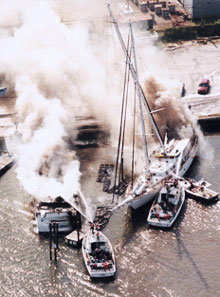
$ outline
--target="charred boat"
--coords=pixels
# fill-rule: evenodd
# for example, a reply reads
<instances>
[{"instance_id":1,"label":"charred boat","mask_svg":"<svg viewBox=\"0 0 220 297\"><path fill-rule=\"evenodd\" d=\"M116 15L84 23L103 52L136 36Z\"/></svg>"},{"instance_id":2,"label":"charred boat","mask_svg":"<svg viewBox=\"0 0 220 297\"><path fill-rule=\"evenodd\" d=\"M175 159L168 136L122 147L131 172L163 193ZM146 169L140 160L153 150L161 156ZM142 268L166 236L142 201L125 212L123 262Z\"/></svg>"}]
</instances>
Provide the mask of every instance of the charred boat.
<instances>
[{"instance_id":1,"label":"charred boat","mask_svg":"<svg viewBox=\"0 0 220 297\"><path fill-rule=\"evenodd\" d=\"M76 227L77 222L78 218L78 215L76 211L69 203L65 201L60 197L59 197L54 200L55 201L47 202L41 202L37 203L36 208L35 215L37 226L38 233L43 234L49 234L50 230L49 225L50 227L50 223L55 222L59 223L58 224L58 233L68 234L69 233L73 231Z\"/></svg>"},{"instance_id":2,"label":"charred boat","mask_svg":"<svg viewBox=\"0 0 220 297\"><path fill-rule=\"evenodd\" d=\"M167 228L171 227L176 220L181 210L185 200L185 188L181 186L177 178L173 178L165 180L164 184L160 191L158 196L153 203L149 213L147 221L148 221L149 225L158 227Z\"/></svg>"}]
</instances>

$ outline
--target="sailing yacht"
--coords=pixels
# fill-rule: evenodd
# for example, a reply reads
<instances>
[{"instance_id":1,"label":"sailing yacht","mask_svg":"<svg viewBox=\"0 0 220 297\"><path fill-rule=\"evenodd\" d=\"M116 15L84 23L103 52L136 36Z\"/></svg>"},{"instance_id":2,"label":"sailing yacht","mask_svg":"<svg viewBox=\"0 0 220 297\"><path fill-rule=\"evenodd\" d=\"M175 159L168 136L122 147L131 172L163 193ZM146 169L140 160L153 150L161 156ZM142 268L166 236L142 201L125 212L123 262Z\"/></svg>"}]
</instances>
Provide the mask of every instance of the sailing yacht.
<instances>
[{"instance_id":1,"label":"sailing yacht","mask_svg":"<svg viewBox=\"0 0 220 297\"><path fill-rule=\"evenodd\" d=\"M134 64L134 66L131 60L128 49L126 48L122 37L116 20L113 15L109 5L107 6L120 42L126 58L126 64L128 64L129 70L135 84L139 101L139 110L140 114L142 135L145 163L145 168L142 174L139 175L137 179L131 182L126 191L123 201L117 204L113 209L114 210L125 204L130 206L134 209L136 209L151 201L160 190L165 179L168 178L174 174L178 174L178 176L183 176L190 167L197 152L198 146L198 137L194 131L192 137L181 139L172 139L168 142L166 134L164 142L163 140L154 117L142 88L139 82L138 75L135 51L133 33L131 23L130 28L132 44L132 49ZM161 147L150 160L148 155L146 139L145 124L143 114L143 107L145 108L149 117L150 121Z\"/></svg>"},{"instance_id":2,"label":"sailing yacht","mask_svg":"<svg viewBox=\"0 0 220 297\"><path fill-rule=\"evenodd\" d=\"M199 137L195 136L191 138L187 138L179 140L173 139L164 146L165 150L159 152L149 166L137 179L134 183L133 188L130 184L125 195L126 197L123 202L130 206L134 209L136 209L151 201L161 189L164 180L168 177L172 176L172 174L178 172L178 176L183 176L187 171L192 163L197 151L198 145L198 138Z\"/></svg>"}]
</instances>

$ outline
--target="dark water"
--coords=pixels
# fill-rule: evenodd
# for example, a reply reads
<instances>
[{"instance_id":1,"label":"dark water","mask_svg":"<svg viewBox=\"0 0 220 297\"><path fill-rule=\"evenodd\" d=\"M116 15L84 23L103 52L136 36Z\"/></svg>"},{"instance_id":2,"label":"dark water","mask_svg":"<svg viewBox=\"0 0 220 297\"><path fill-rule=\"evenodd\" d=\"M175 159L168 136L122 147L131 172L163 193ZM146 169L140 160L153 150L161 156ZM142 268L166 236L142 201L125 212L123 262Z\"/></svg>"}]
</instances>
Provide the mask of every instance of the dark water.
<instances>
[{"instance_id":1,"label":"dark water","mask_svg":"<svg viewBox=\"0 0 220 297\"><path fill-rule=\"evenodd\" d=\"M145 220L148 213L143 209L132 216L126 209L119 210L111 219L105 231L114 246L117 259L118 273L115 281L107 282L91 282L83 263L81 252L70 248L61 241L57 264L50 263L48 241L41 239L34 232L33 218L29 208L30 197L24 192L17 181L14 167L0 178L0 195L1 199L0 216L0 228L1 232L0 243L0 296L90 296L118 296L187 297L220 296L220 284L219 280L220 268L220 207L219 203L207 206L198 203L190 199L186 201L185 207L173 229L167 232L149 228ZM203 177L211 183L213 189L220 192L220 134L204 136L206 141L209 145L206 150L208 152L205 156L197 158L189 175L196 177ZM209 154L213 157L211 161Z\"/></svg>"}]
</instances>

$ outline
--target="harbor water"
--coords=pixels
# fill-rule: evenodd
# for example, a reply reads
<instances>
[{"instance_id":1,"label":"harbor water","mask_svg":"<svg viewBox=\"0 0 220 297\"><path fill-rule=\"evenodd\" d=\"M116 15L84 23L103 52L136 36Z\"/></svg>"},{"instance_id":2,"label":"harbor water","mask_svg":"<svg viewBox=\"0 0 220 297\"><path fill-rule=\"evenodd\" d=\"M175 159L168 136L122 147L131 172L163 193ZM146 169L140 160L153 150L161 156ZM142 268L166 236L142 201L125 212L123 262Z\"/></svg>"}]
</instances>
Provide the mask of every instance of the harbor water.
<instances>
[{"instance_id":1,"label":"harbor water","mask_svg":"<svg viewBox=\"0 0 220 297\"><path fill-rule=\"evenodd\" d=\"M187 199L179 217L172 229L167 231L149 228L146 220L149 209L149 205L133 213L126 207L120 208L114 213L104 231L114 247L117 264L116 280L106 281L91 281L84 264L81 251L68 246L60 238L57 262L50 262L48 239L39 237L30 204L33 198L23 189L22 183L28 188L29 193L38 188L29 178L37 172L39 177L48 176L48 162L40 162L53 160L53 176L60 174L61 170L55 170L57 158L62 169L69 163L66 159L70 154L70 161L74 155L69 151L56 151L70 133L74 137L78 117L94 118L102 128L110 127L108 131L112 138L118 139L119 122L117 116L120 112L125 57L122 53L118 40L114 34L104 2L99 0L93 2L71 1L22 1L22 6L13 2L13 8L5 1L5 7L1 6L3 11L0 35L3 45L0 51L1 71L13 81L9 84L13 94L0 100L2 120L1 133L5 137L5 127L16 129L21 126L27 146L23 147L20 165L26 168L19 183L16 172L17 163L0 178L0 297L7 297L142 297L211 297L220 296L220 252L220 202L206 206L191 199ZM164 85L158 90L174 89L178 91L172 97L181 102L179 98L183 82L186 88L186 95L195 94L198 83L202 77L208 77L211 81L211 94L220 95L219 80L219 45L211 44L203 46L192 43L164 49L159 43L154 46L148 33L143 31L135 37L137 47L138 67L140 75L144 73L153 77L156 83ZM93 207L103 203L108 206L112 200L112 196L96 195L101 186L95 182L99 166L102 162L115 162L116 148L115 142L114 152L105 147L102 151L95 147L80 150L79 154L82 192ZM219 174L220 170L220 133L205 134L202 144L203 149L187 174L197 179L202 177L212 184L211 189L220 192ZM119 16L123 2L113 0L113 5ZM17 119L12 118L10 125L6 121L5 114L11 116L16 113ZM41 142L33 136L38 136L42 132ZM41 168L27 165L44 164ZM69 190L73 191L71 183L67 183ZM74 142L70 142L63 147L68 148ZM45 144L45 151L41 150L41 143ZM81 134L85 135L87 130L82 128ZM87 127L83 122L78 126ZM16 86L16 99L13 96ZM12 152L18 147L17 142ZM165 94L165 102L169 92Z\"/></svg>"},{"instance_id":2,"label":"harbor water","mask_svg":"<svg viewBox=\"0 0 220 297\"><path fill-rule=\"evenodd\" d=\"M220 202L208 206L202 205L191 199L187 200L179 218L172 229L168 231L164 231L149 228L146 221L148 206L133 214L126 208L120 209L112 216L108 225L104 231L111 241L114 247L116 255L118 272L115 281L102 281L92 282L84 265L81 251L70 248L61 240L57 263L50 263L49 256L49 244L47 239L41 238L35 232L34 220L29 205L32 198L23 191L16 178L15 166L0 178L1 190L0 227L1 231L0 256L1 267L0 274L1 297L14 296L18 297L23 296L57 296L146 296L181 297L192 296L196 297L219 296L220 292L219 274L220 270L219 236L220 228L219 222L220 212ZM197 157L188 175L198 178L203 177L211 183L214 190L220 192L219 176L220 160L219 148L220 134L210 134L205 136L205 141L210 149L211 158L204 157Z\"/></svg>"}]
</instances>

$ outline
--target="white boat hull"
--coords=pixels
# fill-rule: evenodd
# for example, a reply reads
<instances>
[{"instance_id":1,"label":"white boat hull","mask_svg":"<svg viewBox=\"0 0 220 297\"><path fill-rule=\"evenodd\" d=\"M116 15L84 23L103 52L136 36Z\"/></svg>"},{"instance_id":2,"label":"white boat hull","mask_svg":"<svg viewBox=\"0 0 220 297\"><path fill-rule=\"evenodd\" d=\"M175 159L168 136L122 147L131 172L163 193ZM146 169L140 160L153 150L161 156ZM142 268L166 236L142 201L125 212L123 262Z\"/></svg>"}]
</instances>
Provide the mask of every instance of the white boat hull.
<instances>
[{"instance_id":1,"label":"white boat hull","mask_svg":"<svg viewBox=\"0 0 220 297\"><path fill-rule=\"evenodd\" d=\"M194 146L191 152L189 157L185 163L184 163L179 172L179 176L181 176L181 177L185 175L186 171L187 172L191 165L196 155L198 149L198 145L197 145L195 146Z\"/></svg>"},{"instance_id":2,"label":"white boat hull","mask_svg":"<svg viewBox=\"0 0 220 297\"><path fill-rule=\"evenodd\" d=\"M175 214L171 219L159 219L156 217L152 218L151 216L152 212L151 212L154 206L153 205L149 213L148 218L147 220L149 225L156 227L165 228L169 228L173 225L177 218L182 208L185 201L185 190L183 187L181 190L181 203L178 208L178 209Z\"/></svg>"},{"instance_id":3,"label":"white boat hull","mask_svg":"<svg viewBox=\"0 0 220 297\"><path fill-rule=\"evenodd\" d=\"M128 203L133 209L137 209L147 203L151 202L155 197L158 193L162 187L162 182L160 183L152 189L148 188L149 192L150 193L145 193L142 195L137 196L132 200ZM196 155L198 148L198 143L196 142L192 148L190 152L190 154L186 161L184 162L180 168L179 173L178 175L182 177L182 175L183 177L190 167ZM163 177L166 178L166 176Z\"/></svg>"},{"instance_id":4,"label":"white boat hull","mask_svg":"<svg viewBox=\"0 0 220 297\"><path fill-rule=\"evenodd\" d=\"M160 183L151 191L142 196L141 194L139 197L135 197L129 204L133 209L137 209L150 202L151 202L158 193L160 190L162 186L162 183Z\"/></svg>"},{"instance_id":5,"label":"white boat hull","mask_svg":"<svg viewBox=\"0 0 220 297\"><path fill-rule=\"evenodd\" d=\"M189 186L186 190L186 193L192 198L200 202L206 203L210 203L214 201L217 201L219 193L212 190L208 188L211 184L210 184L205 181L201 180L202 181L195 182L191 182L190 187Z\"/></svg>"},{"instance_id":6,"label":"white boat hull","mask_svg":"<svg viewBox=\"0 0 220 297\"><path fill-rule=\"evenodd\" d=\"M156 227L166 228L170 228L173 225L177 218L179 214L184 203L185 199L184 200L181 205L181 206L178 210L174 218L170 221L166 220L168 221L163 220L165 221L160 221L157 219L152 219L148 218L148 221L147 219L149 225Z\"/></svg>"},{"instance_id":7,"label":"white boat hull","mask_svg":"<svg viewBox=\"0 0 220 297\"><path fill-rule=\"evenodd\" d=\"M110 242L106 236L101 232L95 230L93 235L92 231L88 232L83 239L82 244L82 252L85 264L88 272L91 278L104 278L115 277L116 272L116 268L114 252ZM105 246L108 248L109 252L111 258L109 258L106 260L101 260L95 259L94 252L94 250L92 250L92 244L94 243L96 244L100 242L105 242ZM98 233L99 235L99 239L94 241L94 239L97 235Z\"/></svg>"}]
</instances>

